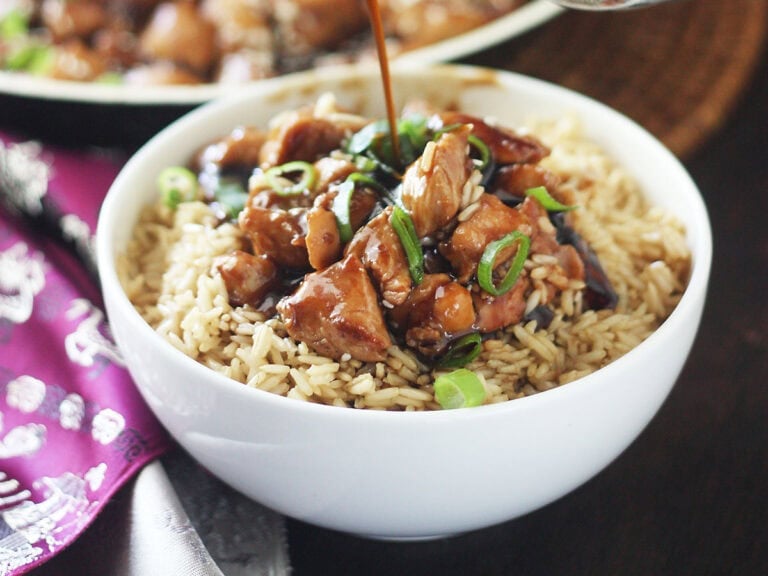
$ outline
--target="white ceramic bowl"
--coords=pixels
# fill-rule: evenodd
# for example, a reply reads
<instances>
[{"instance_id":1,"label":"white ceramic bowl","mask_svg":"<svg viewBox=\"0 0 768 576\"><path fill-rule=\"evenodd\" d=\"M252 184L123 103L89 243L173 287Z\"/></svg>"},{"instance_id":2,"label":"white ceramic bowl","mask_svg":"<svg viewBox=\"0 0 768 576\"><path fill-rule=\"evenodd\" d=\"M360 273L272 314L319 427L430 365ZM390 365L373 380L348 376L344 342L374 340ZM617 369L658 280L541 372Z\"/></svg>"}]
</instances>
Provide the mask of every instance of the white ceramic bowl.
<instances>
[{"instance_id":1,"label":"white ceramic bowl","mask_svg":"<svg viewBox=\"0 0 768 576\"><path fill-rule=\"evenodd\" d=\"M711 234L706 210L696 187L682 166L658 141L628 119L598 103L558 87L513 74L458 67L395 71L394 93L401 101L417 95L441 103L457 101L462 109L494 116L513 126L532 115L551 118L574 112L582 119L587 135L605 147L636 177L652 200L676 214L686 225L693 261L690 283L676 310L650 338L619 360L585 378L535 396L478 408L420 413L385 413L304 403L245 387L201 366L161 339L136 312L121 288L115 269L115 255L124 249L141 207L153 200L155 177L163 167L186 162L197 148L242 123L263 124L276 113L314 100L321 92L333 91L344 104L360 108L364 113L383 116L380 80L376 70L357 68L332 69L269 81L230 100L214 102L185 116L150 141L129 161L114 183L103 206L97 236L98 260L108 315L114 335L140 391L163 424L186 450L217 476L245 494L282 513L320 526L382 538L421 538L472 530L511 519L547 504L588 480L613 460L638 436L660 407L677 378L692 345L702 313L711 261Z\"/></svg>"}]
</instances>

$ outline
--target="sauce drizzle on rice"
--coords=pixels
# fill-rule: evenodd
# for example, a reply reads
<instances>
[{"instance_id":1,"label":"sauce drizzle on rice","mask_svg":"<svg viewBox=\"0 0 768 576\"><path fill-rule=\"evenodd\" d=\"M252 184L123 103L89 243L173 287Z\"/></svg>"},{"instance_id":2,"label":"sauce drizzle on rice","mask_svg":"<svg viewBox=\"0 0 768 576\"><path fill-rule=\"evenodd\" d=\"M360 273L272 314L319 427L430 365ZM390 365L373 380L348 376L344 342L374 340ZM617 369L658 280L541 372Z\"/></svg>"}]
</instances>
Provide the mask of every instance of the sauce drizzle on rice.
<instances>
[{"instance_id":1,"label":"sauce drizzle on rice","mask_svg":"<svg viewBox=\"0 0 768 576\"><path fill-rule=\"evenodd\" d=\"M466 366L480 377L486 390L486 403L504 401L555 387L587 374L620 357L647 337L674 308L685 286L691 259L680 223L646 203L636 185L601 150L581 138L571 119L529 127L541 140L490 125L462 113L431 110L421 102L407 107L402 117L425 129L422 147L415 146L403 172L383 178L386 138L372 139L377 154L361 154L359 134L374 123L337 109L332 97L322 97L315 106L282 115L267 133L256 129L240 130L201 150L194 167L201 171L201 201L184 202L174 211L160 204L146 208L119 270L129 296L146 320L179 349L206 365L248 385L295 398L343 406L400 410L440 409L432 390L435 377L446 371L439 362L457 339L469 333L483 334L477 356ZM488 244L513 229L532 239L521 272L508 291L495 297L481 287L477 278L478 259ZM328 242L335 257L306 257L317 213L330 238L339 232L332 202L352 173L359 173L366 160L375 184L363 180L348 207L353 236L348 242ZM388 224L393 205L407 209L424 253L424 280L416 284L402 255L401 241ZM299 160L311 164L318 174L311 189L283 197L266 185L264 175L270 168ZM216 192L248 174L249 197L237 222L227 217ZM290 150L293 130L322 126L315 152ZM549 214L540 201L523 193L534 186L544 186L554 200L579 209ZM492 280L497 286L517 253L514 245L495 254ZM491 148L492 170L479 170L477 147L469 144L471 134ZM246 262L234 279L222 270L222 262L240 251ZM589 286L588 272L599 263L601 291ZM281 234L263 238L267 220L279 220ZM263 283L261 264L270 258L276 264ZM418 196L406 187L411 169L417 176ZM493 137L501 133L511 145L499 150ZM256 298L243 297L249 286L256 286ZM243 272L255 257L257 272ZM430 178L439 178L440 186L430 187ZM371 316L384 322L371 328ZM390 255L383 264L373 256ZM420 214L420 201L430 209Z\"/></svg>"}]
</instances>

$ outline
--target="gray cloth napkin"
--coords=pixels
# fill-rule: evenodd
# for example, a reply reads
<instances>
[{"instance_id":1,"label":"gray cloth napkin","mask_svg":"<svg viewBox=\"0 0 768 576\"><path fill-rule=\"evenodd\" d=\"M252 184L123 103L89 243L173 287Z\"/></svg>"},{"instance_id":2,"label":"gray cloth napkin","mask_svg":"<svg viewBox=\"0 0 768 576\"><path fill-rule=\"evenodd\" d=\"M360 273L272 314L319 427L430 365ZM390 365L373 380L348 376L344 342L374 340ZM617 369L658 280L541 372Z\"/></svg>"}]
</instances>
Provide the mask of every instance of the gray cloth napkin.
<instances>
[{"instance_id":1,"label":"gray cloth napkin","mask_svg":"<svg viewBox=\"0 0 768 576\"><path fill-rule=\"evenodd\" d=\"M30 576L60 576L65 573L89 576L287 576L291 573L288 554L284 520L281 515L243 496L210 475L182 451L177 450L145 466L134 479L121 489L84 534L69 548L48 562L30 572Z\"/></svg>"},{"instance_id":2,"label":"gray cloth napkin","mask_svg":"<svg viewBox=\"0 0 768 576\"><path fill-rule=\"evenodd\" d=\"M151 574L170 576L281 576L290 573L283 520L280 515L242 496L210 475L181 452L174 452L161 461L155 461L143 469L132 486L128 540L117 553L120 559L115 566L114 576L145 576Z\"/></svg>"}]
</instances>

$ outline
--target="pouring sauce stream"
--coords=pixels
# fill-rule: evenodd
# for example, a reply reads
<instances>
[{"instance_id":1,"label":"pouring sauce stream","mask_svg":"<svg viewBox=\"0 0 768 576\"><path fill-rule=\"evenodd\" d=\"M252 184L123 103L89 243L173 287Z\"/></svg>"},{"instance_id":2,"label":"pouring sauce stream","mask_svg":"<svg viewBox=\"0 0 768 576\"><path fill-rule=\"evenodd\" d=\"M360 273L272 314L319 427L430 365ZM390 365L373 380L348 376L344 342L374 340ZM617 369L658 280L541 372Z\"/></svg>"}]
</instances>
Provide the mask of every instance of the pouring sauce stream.
<instances>
[{"instance_id":1,"label":"pouring sauce stream","mask_svg":"<svg viewBox=\"0 0 768 576\"><path fill-rule=\"evenodd\" d=\"M388 120L393 146L394 157L400 159L399 136L397 130L397 126L396 113L392 95L391 80L382 20L378 0L366 0L376 45L385 99Z\"/></svg>"}]
</instances>

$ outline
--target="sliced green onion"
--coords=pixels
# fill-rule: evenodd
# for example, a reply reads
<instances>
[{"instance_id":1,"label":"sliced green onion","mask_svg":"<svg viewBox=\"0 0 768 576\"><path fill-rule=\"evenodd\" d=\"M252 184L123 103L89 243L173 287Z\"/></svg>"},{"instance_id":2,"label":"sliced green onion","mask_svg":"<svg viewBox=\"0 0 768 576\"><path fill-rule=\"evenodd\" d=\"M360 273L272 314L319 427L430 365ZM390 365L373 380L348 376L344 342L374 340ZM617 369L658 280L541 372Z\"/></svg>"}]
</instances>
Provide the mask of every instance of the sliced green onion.
<instances>
[{"instance_id":1,"label":"sliced green onion","mask_svg":"<svg viewBox=\"0 0 768 576\"><path fill-rule=\"evenodd\" d=\"M198 194L198 183L197 176L190 170L181 166L166 167L159 175L157 180L157 184L161 197L162 202L168 207L175 210L180 203L195 200Z\"/></svg>"},{"instance_id":2,"label":"sliced green onion","mask_svg":"<svg viewBox=\"0 0 768 576\"><path fill-rule=\"evenodd\" d=\"M480 155L480 159L474 159L475 167L482 171L488 166L491 158L490 150L486 143L476 136L471 133L468 137L468 142L477 150Z\"/></svg>"},{"instance_id":3,"label":"sliced green onion","mask_svg":"<svg viewBox=\"0 0 768 576\"><path fill-rule=\"evenodd\" d=\"M415 114L402 119L398 123L398 131L400 146L400 162L402 166L406 166L410 164L421 155L429 139L427 132L427 119L420 115Z\"/></svg>"},{"instance_id":4,"label":"sliced green onion","mask_svg":"<svg viewBox=\"0 0 768 576\"><path fill-rule=\"evenodd\" d=\"M447 353L442 357L438 363L438 367L449 368L455 368L464 366L478 357L482 349L482 336L478 333L472 333L461 337L452 343Z\"/></svg>"},{"instance_id":5,"label":"sliced green onion","mask_svg":"<svg viewBox=\"0 0 768 576\"><path fill-rule=\"evenodd\" d=\"M222 207L226 212L228 217L232 219L236 219L245 206L249 195L245 190L242 185L237 182L230 182L224 181L219 183L214 192L214 198Z\"/></svg>"},{"instance_id":6,"label":"sliced green onion","mask_svg":"<svg viewBox=\"0 0 768 576\"><path fill-rule=\"evenodd\" d=\"M29 19L27 15L18 9L11 9L0 21L0 39L9 40L27 35L29 28Z\"/></svg>"},{"instance_id":7,"label":"sliced green onion","mask_svg":"<svg viewBox=\"0 0 768 576\"><path fill-rule=\"evenodd\" d=\"M348 242L353 237L353 231L351 226L350 211L351 200L355 190L355 182L347 178L337 189L337 193L333 200L331 208L336 218L340 239L343 242Z\"/></svg>"},{"instance_id":8,"label":"sliced green onion","mask_svg":"<svg viewBox=\"0 0 768 576\"><path fill-rule=\"evenodd\" d=\"M578 208L578 206L565 205L556 200L552 197L544 186L541 186L528 189L524 192L526 196L530 196L536 199L546 210L555 212L568 211Z\"/></svg>"},{"instance_id":9,"label":"sliced green onion","mask_svg":"<svg viewBox=\"0 0 768 576\"><path fill-rule=\"evenodd\" d=\"M376 191L379 195L388 196L390 195L390 191L378 181L371 176L360 172L354 172L347 177L347 180L351 180L356 184L361 184Z\"/></svg>"},{"instance_id":10,"label":"sliced green onion","mask_svg":"<svg viewBox=\"0 0 768 576\"><path fill-rule=\"evenodd\" d=\"M485 387L479 377L473 371L461 368L447 374L440 375L434 382L434 393L437 401L443 409L452 409L479 406L485 401L486 395Z\"/></svg>"},{"instance_id":11,"label":"sliced green onion","mask_svg":"<svg viewBox=\"0 0 768 576\"><path fill-rule=\"evenodd\" d=\"M34 43L26 43L10 52L7 57L4 64L5 68L11 70L28 72L34 74L45 74L52 67L54 53L52 47Z\"/></svg>"},{"instance_id":12,"label":"sliced green onion","mask_svg":"<svg viewBox=\"0 0 768 576\"><path fill-rule=\"evenodd\" d=\"M355 165L358 170L362 172L374 172L380 164L374 159L361 155L357 155L354 159Z\"/></svg>"},{"instance_id":13,"label":"sliced green onion","mask_svg":"<svg viewBox=\"0 0 768 576\"><path fill-rule=\"evenodd\" d=\"M488 244L485 249L478 265L477 274L478 283L482 289L494 296L499 296L504 294L512 288L520 275L530 248L530 238L519 231L513 231L502 238ZM495 260L500 252L517 241L518 248L512 263L506 275L497 287L493 282L493 272Z\"/></svg>"},{"instance_id":14,"label":"sliced green onion","mask_svg":"<svg viewBox=\"0 0 768 576\"><path fill-rule=\"evenodd\" d=\"M371 149L376 141L389 134L389 128L386 120L381 120L370 123L351 136L346 145L346 151L354 155L362 154Z\"/></svg>"},{"instance_id":15,"label":"sliced green onion","mask_svg":"<svg viewBox=\"0 0 768 576\"><path fill-rule=\"evenodd\" d=\"M275 193L281 196L291 196L300 194L306 191L311 191L317 178L317 172L314 166L308 162L300 161L293 161L270 168L263 174ZM298 172L302 174L300 178L296 183L288 184L287 175Z\"/></svg>"},{"instance_id":16,"label":"sliced green onion","mask_svg":"<svg viewBox=\"0 0 768 576\"><path fill-rule=\"evenodd\" d=\"M117 72L105 72L96 78L95 80L98 84L111 85L117 85L122 84L123 80L123 76Z\"/></svg>"},{"instance_id":17,"label":"sliced green onion","mask_svg":"<svg viewBox=\"0 0 768 576\"><path fill-rule=\"evenodd\" d=\"M423 252L411 218L407 212L399 206L395 205L390 218L390 222L398 236L406 254L408 262L410 274L415 284L421 284L424 274L424 261Z\"/></svg>"}]
</instances>

